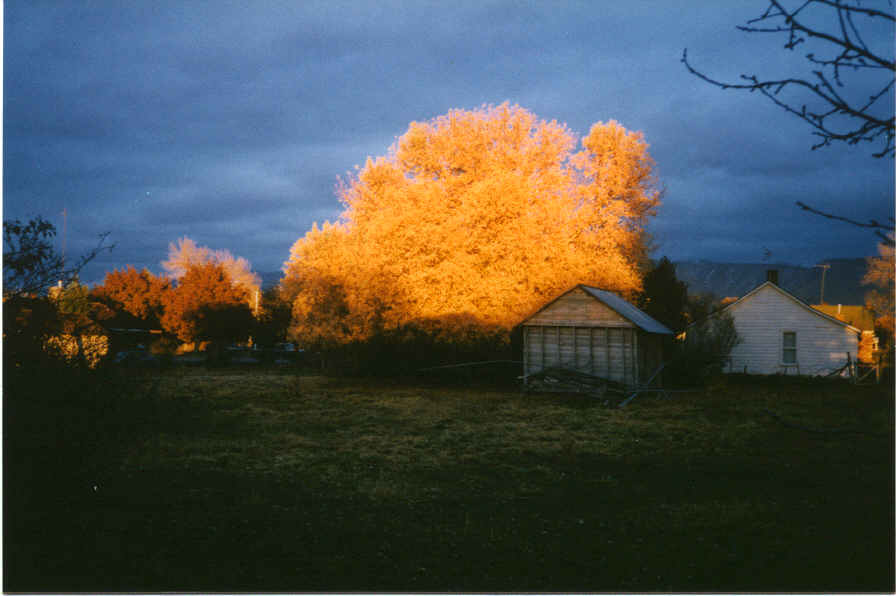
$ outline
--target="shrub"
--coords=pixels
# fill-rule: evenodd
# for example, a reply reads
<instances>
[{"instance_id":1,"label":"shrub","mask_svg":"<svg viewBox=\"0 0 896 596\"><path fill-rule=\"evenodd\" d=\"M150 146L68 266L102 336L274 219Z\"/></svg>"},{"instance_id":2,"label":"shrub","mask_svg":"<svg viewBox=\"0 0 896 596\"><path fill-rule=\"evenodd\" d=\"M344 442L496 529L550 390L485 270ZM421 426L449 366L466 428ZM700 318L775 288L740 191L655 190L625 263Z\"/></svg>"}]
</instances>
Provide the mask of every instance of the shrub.
<instances>
[{"instance_id":1,"label":"shrub","mask_svg":"<svg viewBox=\"0 0 896 596\"><path fill-rule=\"evenodd\" d=\"M47 339L46 348L69 363L74 363L82 360L90 368L96 368L109 352L109 338L105 335L94 334L84 335L58 334Z\"/></svg>"},{"instance_id":2,"label":"shrub","mask_svg":"<svg viewBox=\"0 0 896 596\"><path fill-rule=\"evenodd\" d=\"M673 384L706 384L708 380L722 373L734 347L741 341L737 333L732 316L725 311L710 316L688 327L683 338L676 341L672 350L673 356L672 362L667 368L666 380Z\"/></svg>"}]
</instances>

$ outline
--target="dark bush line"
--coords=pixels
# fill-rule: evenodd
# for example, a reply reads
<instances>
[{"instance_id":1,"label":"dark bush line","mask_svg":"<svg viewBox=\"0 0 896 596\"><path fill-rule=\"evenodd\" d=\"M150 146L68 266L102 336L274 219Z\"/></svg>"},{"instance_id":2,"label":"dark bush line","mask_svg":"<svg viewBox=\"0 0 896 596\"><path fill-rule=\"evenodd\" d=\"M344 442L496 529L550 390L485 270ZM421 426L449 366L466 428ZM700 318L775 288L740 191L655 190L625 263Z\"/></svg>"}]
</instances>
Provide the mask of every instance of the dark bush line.
<instances>
[{"instance_id":1,"label":"dark bush line","mask_svg":"<svg viewBox=\"0 0 896 596\"><path fill-rule=\"evenodd\" d=\"M423 369L438 366L501 360L518 360L522 347L522 334L520 329L504 332L487 329L479 332L473 328L460 339L446 337L440 333L409 325L400 330L379 333L367 341L351 343L339 346L317 346L310 349L304 357L307 364L329 374L356 376L418 377ZM470 372L463 372L459 374L481 376L485 370L487 375L493 375L492 370L477 368ZM459 373L432 373L429 377L452 377Z\"/></svg>"}]
</instances>

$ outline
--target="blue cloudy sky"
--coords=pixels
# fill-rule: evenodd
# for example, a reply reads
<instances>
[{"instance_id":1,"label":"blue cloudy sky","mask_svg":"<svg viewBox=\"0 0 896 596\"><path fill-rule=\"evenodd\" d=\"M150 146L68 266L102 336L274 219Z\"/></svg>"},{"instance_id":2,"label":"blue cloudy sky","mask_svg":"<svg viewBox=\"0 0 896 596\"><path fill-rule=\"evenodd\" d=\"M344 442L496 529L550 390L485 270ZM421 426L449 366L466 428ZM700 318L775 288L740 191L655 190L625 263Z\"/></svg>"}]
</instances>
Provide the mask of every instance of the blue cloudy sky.
<instances>
[{"instance_id":1,"label":"blue cloudy sky","mask_svg":"<svg viewBox=\"0 0 896 596\"><path fill-rule=\"evenodd\" d=\"M734 80L743 73L773 76L807 73L804 51L786 53L783 38L743 34L734 28L765 10L764 1L497 2L275 1L80 2L7 0L4 13L3 218L42 216L61 226L63 207L68 211L67 251L83 251L105 230L117 248L94 262L81 279L99 281L105 271L128 264L159 271L169 243L182 236L248 258L258 272L279 270L292 244L316 222L334 218L342 211L333 186L368 156L383 155L411 121L427 120L452 110L509 101L584 135L593 123L613 119L645 134L667 193L651 228L660 257L758 263L768 247L774 261L807 264L826 258L873 255L875 238L868 232L806 214L793 205L799 200L858 219L885 218L894 212L893 159L870 157L877 145L841 146L813 151L808 127L755 94L718 90L689 74L680 61L684 47L693 63L715 77ZM892 56L892 29L869 29L866 41ZM861 79L852 89L867 96L871 88Z\"/></svg>"}]
</instances>

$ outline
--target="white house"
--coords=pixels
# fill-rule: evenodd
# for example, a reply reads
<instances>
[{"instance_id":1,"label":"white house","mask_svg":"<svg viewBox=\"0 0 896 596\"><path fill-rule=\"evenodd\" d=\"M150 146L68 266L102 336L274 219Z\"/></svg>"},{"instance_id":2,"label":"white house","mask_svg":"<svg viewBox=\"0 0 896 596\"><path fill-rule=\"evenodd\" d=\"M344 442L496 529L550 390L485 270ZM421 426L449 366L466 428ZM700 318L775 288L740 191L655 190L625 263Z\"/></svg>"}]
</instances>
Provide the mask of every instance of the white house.
<instances>
[{"instance_id":1,"label":"white house","mask_svg":"<svg viewBox=\"0 0 896 596\"><path fill-rule=\"evenodd\" d=\"M769 270L769 280L727 306L722 310L731 314L741 342L731 351L729 371L756 374L784 374L823 375L840 369L850 360L854 362L857 356L861 330L819 311L777 286L776 272Z\"/></svg>"}]
</instances>

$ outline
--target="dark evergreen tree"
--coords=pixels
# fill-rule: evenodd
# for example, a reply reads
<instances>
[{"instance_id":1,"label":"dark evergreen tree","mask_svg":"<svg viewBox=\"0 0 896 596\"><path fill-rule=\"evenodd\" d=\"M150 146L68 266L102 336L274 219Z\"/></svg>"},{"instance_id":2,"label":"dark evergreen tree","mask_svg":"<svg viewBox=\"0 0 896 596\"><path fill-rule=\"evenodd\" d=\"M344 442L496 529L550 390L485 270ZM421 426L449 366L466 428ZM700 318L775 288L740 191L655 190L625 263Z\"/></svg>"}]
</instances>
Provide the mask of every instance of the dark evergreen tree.
<instances>
[{"instance_id":1,"label":"dark evergreen tree","mask_svg":"<svg viewBox=\"0 0 896 596\"><path fill-rule=\"evenodd\" d=\"M681 331L688 322L686 317L688 297L686 283L681 281L676 277L675 266L665 255L644 277L643 288L639 306L648 314L674 331Z\"/></svg>"}]
</instances>

